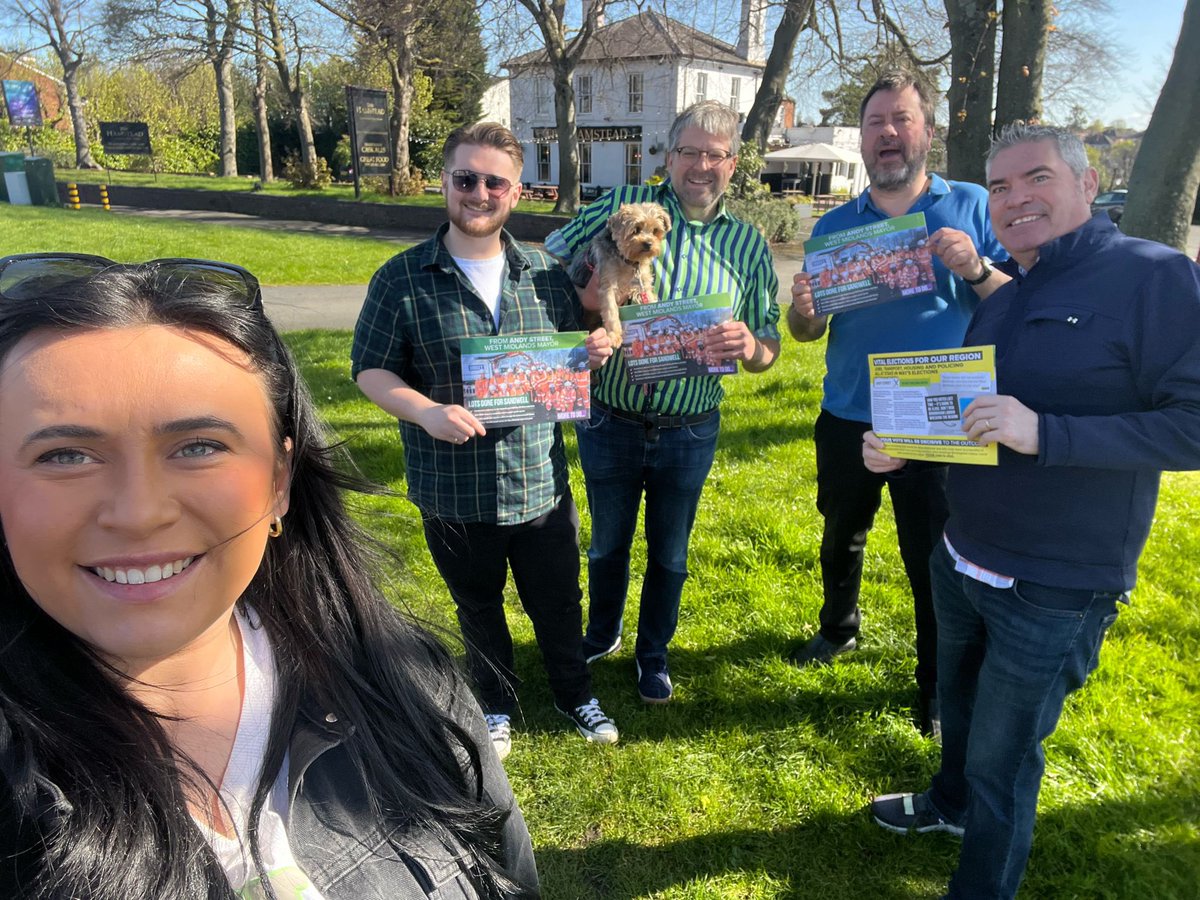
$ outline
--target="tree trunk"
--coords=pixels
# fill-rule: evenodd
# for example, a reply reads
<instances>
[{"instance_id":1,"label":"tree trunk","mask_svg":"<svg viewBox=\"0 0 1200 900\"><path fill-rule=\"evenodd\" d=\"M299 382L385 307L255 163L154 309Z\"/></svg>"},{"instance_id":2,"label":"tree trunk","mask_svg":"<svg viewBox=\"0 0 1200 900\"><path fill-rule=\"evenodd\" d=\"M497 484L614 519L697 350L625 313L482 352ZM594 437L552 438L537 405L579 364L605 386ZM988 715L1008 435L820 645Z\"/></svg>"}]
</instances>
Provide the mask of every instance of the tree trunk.
<instances>
[{"instance_id":1,"label":"tree trunk","mask_svg":"<svg viewBox=\"0 0 1200 900\"><path fill-rule=\"evenodd\" d=\"M815 0L787 0L781 20L775 32L760 86L743 128L742 141L756 143L761 150L766 150L768 136L780 105L786 95L786 82L789 74L796 41L810 19Z\"/></svg>"},{"instance_id":2,"label":"tree trunk","mask_svg":"<svg viewBox=\"0 0 1200 900\"><path fill-rule=\"evenodd\" d=\"M1047 45L1051 0L1005 0L1003 7L1003 37L999 72L997 81L995 127L997 133L1002 126L1016 121L1035 122L1040 120L1042 115L1042 83Z\"/></svg>"},{"instance_id":3,"label":"tree trunk","mask_svg":"<svg viewBox=\"0 0 1200 900\"><path fill-rule=\"evenodd\" d=\"M76 149L76 167L82 169L97 169L101 168L91 155L85 115L78 85L78 61L69 62L63 59L64 83Z\"/></svg>"},{"instance_id":4,"label":"tree trunk","mask_svg":"<svg viewBox=\"0 0 1200 900\"><path fill-rule=\"evenodd\" d=\"M574 214L579 208L579 159L572 78L576 60L567 58L565 54L554 63L555 112L558 140L559 172L558 199L554 208L557 213Z\"/></svg>"},{"instance_id":5,"label":"tree trunk","mask_svg":"<svg viewBox=\"0 0 1200 900\"><path fill-rule=\"evenodd\" d=\"M288 59L284 33L276 0L267 0L262 4L270 30L269 50L281 82L287 94L296 122L302 164L315 170L316 158L315 144L307 102L302 82L302 73L298 67L293 70Z\"/></svg>"},{"instance_id":6,"label":"tree trunk","mask_svg":"<svg viewBox=\"0 0 1200 900\"><path fill-rule=\"evenodd\" d=\"M992 131L991 120L994 78L993 68L997 17L995 0L944 0L951 38L951 81L948 93L949 117L947 136L948 174L952 179L981 183L985 182L985 162Z\"/></svg>"},{"instance_id":7,"label":"tree trunk","mask_svg":"<svg viewBox=\"0 0 1200 900\"><path fill-rule=\"evenodd\" d=\"M233 69L231 53L217 57L212 61L216 82L219 116L219 132L221 176L236 177L238 173L236 150L236 128L235 101L233 85Z\"/></svg>"},{"instance_id":8,"label":"tree trunk","mask_svg":"<svg viewBox=\"0 0 1200 900\"><path fill-rule=\"evenodd\" d=\"M254 111L259 157L259 167L260 179L264 184L274 181L271 139L266 98L269 67L264 48L261 30L261 12L258 0L254 0L252 7L254 34L255 85L254 90Z\"/></svg>"},{"instance_id":9,"label":"tree trunk","mask_svg":"<svg viewBox=\"0 0 1200 900\"><path fill-rule=\"evenodd\" d=\"M413 68L411 37L408 33L397 33L388 59L392 88L392 112L393 194L400 178L409 176L410 167L409 142L413 89L410 74Z\"/></svg>"},{"instance_id":10,"label":"tree trunk","mask_svg":"<svg viewBox=\"0 0 1200 900\"><path fill-rule=\"evenodd\" d=\"M1172 64L1157 102L1130 176L1128 200L1120 224L1124 233L1158 241L1185 250L1192 215L1200 185L1200 0L1188 0Z\"/></svg>"}]
</instances>

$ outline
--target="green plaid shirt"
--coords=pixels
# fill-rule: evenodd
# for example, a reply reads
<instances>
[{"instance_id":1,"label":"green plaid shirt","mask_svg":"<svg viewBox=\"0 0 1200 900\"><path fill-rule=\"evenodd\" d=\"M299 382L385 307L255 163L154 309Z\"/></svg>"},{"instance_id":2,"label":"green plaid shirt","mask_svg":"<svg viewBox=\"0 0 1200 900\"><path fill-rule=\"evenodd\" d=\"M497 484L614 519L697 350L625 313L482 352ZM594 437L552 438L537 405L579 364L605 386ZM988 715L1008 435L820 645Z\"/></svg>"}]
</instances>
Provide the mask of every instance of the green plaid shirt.
<instances>
[{"instance_id":1,"label":"green plaid shirt","mask_svg":"<svg viewBox=\"0 0 1200 900\"><path fill-rule=\"evenodd\" d=\"M669 211L672 223L663 253L653 262L654 278L659 299L676 299L726 292L732 296L734 318L743 321L758 338L780 339L777 324L780 313L776 300L778 281L769 247L756 229L726 212L723 202L715 218L709 223L688 222L669 182L654 186L620 186L584 209L571 222L549 235L545 243L548 251L561 259L573 256L601 231L610 216L624 203L657 202ZM607 406L628 411L655 411L667 415L691 415L715 409L724 397L720 376L710 375L662 381L652 385L649 393L630 381L623 353L619 350L593 379L592 397Z\"/></svg>"},{"instance_id":2,"label":"green plaid shirt","mask_svg":"<svg viewBox=\"0 0 1200 900\"><path fill-rule=\"evenodd\" d=\"M521 246L503 231L506 258L498 331L492 314L443 244L448 223L432 238L392 258L374 274L356 326L351 353L353 378L364 370L376 368L392 371L420 393L441 404L462 404L461 338L580 330L577 296L562 267L545 253ZM424 514L454 521L510 525L530 521L551 509L568 489L567 465L560 428L553 423L487 428L487 434L458 445L436 440L415 424L400 421L409 497Z\"/></svg>"}]
</instances>

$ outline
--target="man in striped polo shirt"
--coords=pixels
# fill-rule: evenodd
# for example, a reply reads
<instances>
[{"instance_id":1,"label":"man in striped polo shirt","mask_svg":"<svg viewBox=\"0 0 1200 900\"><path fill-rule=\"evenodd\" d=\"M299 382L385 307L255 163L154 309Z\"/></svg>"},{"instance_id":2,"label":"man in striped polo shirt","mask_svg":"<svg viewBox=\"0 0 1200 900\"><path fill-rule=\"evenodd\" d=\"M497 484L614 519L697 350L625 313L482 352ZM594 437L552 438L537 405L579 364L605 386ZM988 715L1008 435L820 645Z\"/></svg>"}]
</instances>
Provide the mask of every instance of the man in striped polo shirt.
<instances>
[{"instance_id":1,"label":"man in striped polo shirt","mask_svg":"<svg viewBox=\"0 0 1200 900\"><path fill-rule=\"evenodd\" d=\"M688 544L701 493L715 454L723 392L719 376L672 379L645 386L633 385L621 350L595 377L591 419L575 428L593 522L589 552L589 623L583 646L589 662L619 650L630 571L630 550L644 493L647 552L635 649L640 696L648 703L667 703L673 694L666 649L675 632L687 565ZM547 237L546 249L564 259L582 250L623 203L656 202L668 209L672 225L663 254L653 263L656 291L660 301L727 292L732 300L734 318L708 331L704 346L716 359L741 361L746 372L765 372L779 354L777 280L769 247L754 227L736 219L724 208L723 197L735 168L739 144L737 112L719 103L708 101L693 105L678 116L669 131L668 180L657 186L621 186L587 207L572 222ZM585 306L595 307L595 281L580 292Z\"/></svg>"}]
</instances>

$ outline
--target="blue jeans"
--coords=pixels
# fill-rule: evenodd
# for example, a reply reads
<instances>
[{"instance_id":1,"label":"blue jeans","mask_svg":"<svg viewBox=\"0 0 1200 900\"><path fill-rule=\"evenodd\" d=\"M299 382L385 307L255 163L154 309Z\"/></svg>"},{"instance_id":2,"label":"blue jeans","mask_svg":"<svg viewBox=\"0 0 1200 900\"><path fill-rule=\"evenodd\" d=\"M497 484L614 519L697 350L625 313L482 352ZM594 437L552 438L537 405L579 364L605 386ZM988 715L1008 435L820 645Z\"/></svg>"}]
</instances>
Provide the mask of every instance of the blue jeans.
<instances>
[{"instance_id":1,"label":"blue jeans","mask_svg":"<svg viewBox=\"0 0 1200 900\"><path fill-rule=\"evenodd\" d=\"M620 634L630 575L630 553L643 493L645 497L645 531L648 566L643 579L635 653L639 659L664 659L675 631L687 568L688 545L702 490L714 457L719 430L719 411L702 424L649 431L643 425L614 418L609 412L594 405L589 422L576 424L578 446L592 520L591 543L589 549L589 619L586 640L595 645L609 647Z\"/></svg>"},{"instance_id":2,"label":"blue jeans","mask_svg":"<svg viewBox=\"0 0 1200 900\"><path fill-rule=\"evenodd\" d=\"M1012 900L1023 876L1031 846L1038 794L1045 765L1042 741L1055 730L1066 696L1081 687L1096 666L1104 635L1117 616L1117 602L1127 600L1122 593L1054 588L1019 580L1011 589L997 589L957 572L944 544L937 545L930 562L938 630L938 686L942 731L942 762L929 798L942 815L966 828L958 865L946 896L955 900Z\"/></svg>"}]
</instances>

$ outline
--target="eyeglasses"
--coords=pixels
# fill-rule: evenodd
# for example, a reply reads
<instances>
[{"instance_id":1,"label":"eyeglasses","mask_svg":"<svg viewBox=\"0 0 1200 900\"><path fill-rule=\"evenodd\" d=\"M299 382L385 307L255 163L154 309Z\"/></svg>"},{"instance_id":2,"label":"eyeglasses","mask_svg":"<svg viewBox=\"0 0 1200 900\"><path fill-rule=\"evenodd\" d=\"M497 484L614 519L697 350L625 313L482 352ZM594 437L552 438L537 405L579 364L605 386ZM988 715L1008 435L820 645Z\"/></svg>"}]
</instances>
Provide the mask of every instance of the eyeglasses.
<instances>
[{"instance_id":1,"label":"eyeglasses","mask_svg":"<svg viewBox=\"0 0 1200 900\"><path fill-rule=\"evenodd\" d=\"M482 178L485 188L492 197L500 197L509 192L513 185L511 181L498 175L477 173L470 170L461 169L450 172L451 181L456 190L463 193L472 193Z\"/></svg>"},{"instance_id":2,"label":"eyeglasses","mask_svg":"<svg viewBox=\"0 0 1200 900\"><path fill-rule=\"evenodd\" d=\"M0 259L0 298L7 300L26 300L108 269L139 271L149 269L165 277L176 292L185 292L194 287L224 289L239 297L247 308L263 309L259 281L247 270L234 264L191 258L164 258L137 264L120 264L101 256L69 253L34 253L13 255Z\"/></svg>"},{"instance_id":3,"label":"eyeglasses","mask_svg":"<svg viewBox=\"0 0 1200 900\"><path fill-rule=\"evenodd\" d=\"M684 146L675 148L674 152L687 163L695 163L703 156L710 164L715 165L722 163L733 156L732 152L724 150L702 150L697 148Z\"/></svg>"}]
</instances>

